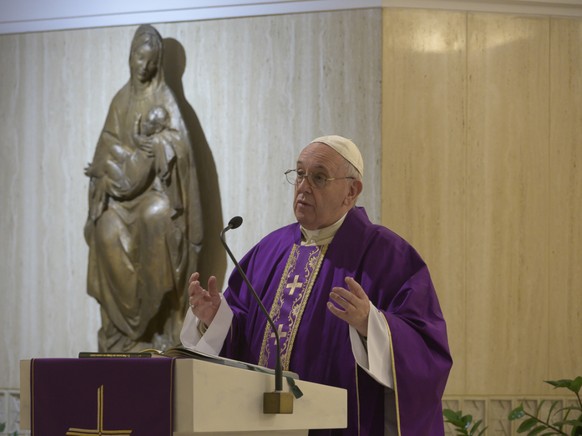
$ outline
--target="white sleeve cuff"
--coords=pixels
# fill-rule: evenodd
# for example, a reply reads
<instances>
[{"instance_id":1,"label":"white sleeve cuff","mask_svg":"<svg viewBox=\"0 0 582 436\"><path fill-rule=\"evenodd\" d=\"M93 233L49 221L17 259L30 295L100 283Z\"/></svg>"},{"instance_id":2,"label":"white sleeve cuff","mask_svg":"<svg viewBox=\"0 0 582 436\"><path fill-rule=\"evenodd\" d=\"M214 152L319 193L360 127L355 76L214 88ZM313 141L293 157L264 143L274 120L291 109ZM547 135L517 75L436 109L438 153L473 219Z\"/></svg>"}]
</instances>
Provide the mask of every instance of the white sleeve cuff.
<instances>
[{"instance_id":1,"label":"white sleeve cuff","mask_svg":"<svg viewBox=\"0 0 582 436\"><path fill-rule=\"evenodd\" d=\"M212 322L208 327L204 335L201 335L197 328L199 320L189 308L184 321L180 336L181 341L184 346L207 354L218 355L223 347L224 341L227 336L232 323L233 313L226 301L222 299L218 310Z\"/></svg>"},{"instance_id":2,"label":"white sleeve cuff","mask_svg":"<svg viewBox=\"0 0 582 436\"><path fill-rule=\"evenodd\" d=\"M352 351L358 365L379 383L389 388L393 389L393 371L391 353L391 344L387 321L383 314L370 302L370 308L368 324L368 328L367 347L365 347L356 329L351 326L349 328Z\"/></svg>"}]
</instances>

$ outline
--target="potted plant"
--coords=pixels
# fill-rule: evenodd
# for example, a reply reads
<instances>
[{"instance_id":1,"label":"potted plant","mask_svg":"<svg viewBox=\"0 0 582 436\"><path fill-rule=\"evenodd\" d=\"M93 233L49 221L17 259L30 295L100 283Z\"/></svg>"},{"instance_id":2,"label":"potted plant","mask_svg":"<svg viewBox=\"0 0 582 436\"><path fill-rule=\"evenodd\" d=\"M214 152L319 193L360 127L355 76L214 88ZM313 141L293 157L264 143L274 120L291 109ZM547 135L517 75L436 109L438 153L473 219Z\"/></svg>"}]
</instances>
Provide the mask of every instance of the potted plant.
<instances>
[{"instance_id":1,"label":"potted plant","mask_svg":"<svg viewBox=\"0 0 582 436\"><path fill-rule=\"evenodd\" d=\"M579 376L574 379L566 379L554 381L545 381L556 388L565 388L571 391L575 394L578 403L574 406L560 407L560 402L556 400L552 401L548 412L543 417L541 409L548 400L542 400L533 414L526 411L522 404L510 412L509 417L509 421L524 419L517 429L517 433L527 433L527 435L555 435L578 436L582 435L582 401L580 395L580 390L582 386L582 377Z\"/></svg>"},{"instance_id":2,"label":"potted plant","mask_svg":"<svg viewBox=\"0 0 582 436\"><path fill-rule=\"evenodd\" d=\"M582 400L580 394L582 386L582 377L578 376L574 379L567 379L545 382L557 388L565 388L574 393L576 400L576 405L562 407L560 400L542 400L535 411L531 413L525 410L523 403L511 411L508 417L510 421L523 420L517 429L517 433L525 433L529 436L539 435L544 436L554 435L577 436L582 436ZM461 411L454 411L450 409L444 409L443 413L446 422L454 426L458 435L467 436L479 436L483 435L487 427L479 430L482 420L473 423L472 415L463 415ZM548 412L542 415L543 404L551 403Z\"/></svg>"}]
</instances>

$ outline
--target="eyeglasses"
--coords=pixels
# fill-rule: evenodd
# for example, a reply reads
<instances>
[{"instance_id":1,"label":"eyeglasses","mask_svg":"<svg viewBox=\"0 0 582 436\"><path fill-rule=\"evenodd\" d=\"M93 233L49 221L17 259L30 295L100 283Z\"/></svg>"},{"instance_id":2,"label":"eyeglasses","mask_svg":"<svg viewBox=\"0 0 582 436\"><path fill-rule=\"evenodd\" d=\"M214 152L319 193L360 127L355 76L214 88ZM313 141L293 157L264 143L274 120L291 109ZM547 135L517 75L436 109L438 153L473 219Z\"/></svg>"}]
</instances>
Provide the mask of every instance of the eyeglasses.
<instances>
[{"instance_id":1,"label":"eyeglasses","mask_svg":"<svg viewBox=\"0 0 582 436\"><path fill-rule=\"evenodd\" d=\"M355 177L347 176L348 177L328 178L323 173L318 173L314 174L306 173L302 170L289 169L284 173L288 182L293 185L300 185L306 177L310 185L315 188L320 189L324 188L328 182L336 180L349 179L355 179Z\"/></svg>"}]
</instances>

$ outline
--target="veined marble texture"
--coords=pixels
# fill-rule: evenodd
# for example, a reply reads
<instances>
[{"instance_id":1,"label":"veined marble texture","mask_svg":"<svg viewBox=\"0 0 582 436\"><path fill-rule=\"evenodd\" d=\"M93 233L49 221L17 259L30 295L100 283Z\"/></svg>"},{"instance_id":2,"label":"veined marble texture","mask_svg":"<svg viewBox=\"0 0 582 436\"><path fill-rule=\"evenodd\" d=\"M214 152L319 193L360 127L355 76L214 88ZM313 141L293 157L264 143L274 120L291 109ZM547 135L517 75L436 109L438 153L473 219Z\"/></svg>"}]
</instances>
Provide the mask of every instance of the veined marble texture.
<instances>
[{"instance_id":1,"label":"veined marble texture","mask_svg":"<svg viewBox=\"0 0 582 436\"><path fill-rule=\"evenodd\" d=\"M168 71L174 81L181 79L183 94L192 110L186 116L199 127L194 134L206 232L200 267L205 274L217 273L221 282L232 268L218 242L218 233L233 215L243 216L243 226L227 235L234 254L240 258L262 235L292 221L292 186L286 182L282 172L294 166L297 154L313 137L335 133L350 137L361 147L365 162L365 188L359 204L366 206L372 221L380 221L380 151L382 10L376 9L362 10L163 24L154 24L171 49L167 60L177 62ZM80 351L95 350L100 319L98 304L86 294L87 247L82 234L87 212L87 180L82 170L91 159L112 98L129 78L128 63L130 41L137 26L122 27L49 32L0 36L0 185L0 259L0 388L11 389L19 387L19 360L37 357L76 357Z\"/></svg>"}]
</instances>

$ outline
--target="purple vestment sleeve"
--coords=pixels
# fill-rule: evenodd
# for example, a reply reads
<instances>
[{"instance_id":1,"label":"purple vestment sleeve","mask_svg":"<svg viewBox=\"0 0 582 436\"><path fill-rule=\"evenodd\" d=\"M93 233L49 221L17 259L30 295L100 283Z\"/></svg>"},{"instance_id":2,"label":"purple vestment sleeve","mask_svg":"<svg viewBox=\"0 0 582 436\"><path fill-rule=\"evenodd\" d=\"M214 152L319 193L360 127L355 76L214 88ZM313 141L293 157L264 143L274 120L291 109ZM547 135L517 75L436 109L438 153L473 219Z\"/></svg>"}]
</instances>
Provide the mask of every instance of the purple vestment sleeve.
<instances>
[{"instance_id":1,"label":"purple vestment sleeve","mask_svg":"<svg viewBox=\"0 0 582 436\"><path fill-rule=\"evenodd\" d=\"M344 430L314 431L309 434L382 435L385 418L384 388L358 367L352 353L347 324L334 316L326 307L332 286L345 286L344 277L350 276L360 283L372 302L385 316L390 330L394 368L397 423L403 436L444 435L441 400L452 362L449 351L445 323L427 267L416 251L403 239L384 227L372 224L362 208L354 208L348 214L329 247L300 322L291 353L289 368L305 380L348 389L348 428ZM242 259L241 264L267 309L271 307L292 246L300 242L301 234L297 223L272 232L262 240ZM225 296L234 314L232 329L225 342L223 355L256 364L259 359L266 320L237 271L231 275Z\"/></svg>"}]
</instances>

